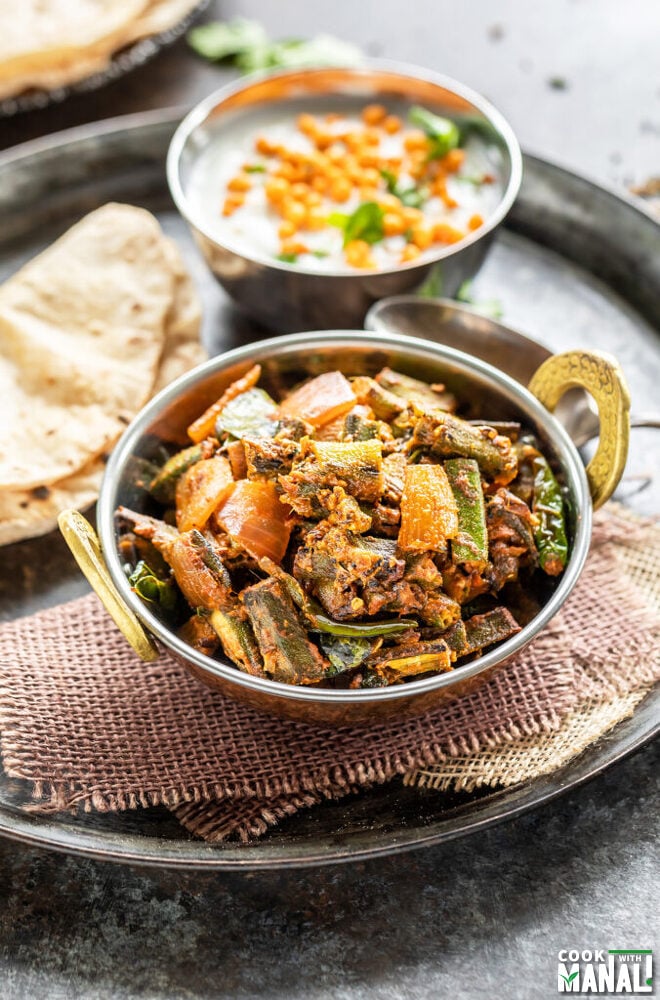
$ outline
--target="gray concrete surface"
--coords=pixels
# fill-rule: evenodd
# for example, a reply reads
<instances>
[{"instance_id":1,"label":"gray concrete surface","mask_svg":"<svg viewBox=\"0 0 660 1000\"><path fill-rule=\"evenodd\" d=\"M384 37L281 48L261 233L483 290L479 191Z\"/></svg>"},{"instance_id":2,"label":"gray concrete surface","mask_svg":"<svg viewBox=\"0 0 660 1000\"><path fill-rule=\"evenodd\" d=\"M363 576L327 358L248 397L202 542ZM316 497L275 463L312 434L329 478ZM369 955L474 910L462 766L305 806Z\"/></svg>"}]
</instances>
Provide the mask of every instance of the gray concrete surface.
<instances>
[{"instance_id":1,"label":"gray concrete surface","mask_svg":"<svg viewBox=\"0 0 660 1000\"><path fill-rule=\"evenodd\" d=\"M557 951L562 948L652 947L658 912L657 870L658 751L651 746L545 809L446 846L354 865L298 872L220 876L141 871L64 857L0 842L0 938L1 996L18 1000L86 998L113 1000L120 998L256 998L324 1000L445 1000L546 1000L557 995Z\"/></svg>"},{"instance_id":2,"label":"gray concrete surface","mask_svg":"<svg viewBox=\"0 0 660 1000\"><path fill-rule=\"evenodd\" d=\"M653 947L658 935L658 750L650 746L582 788L539 811L457 843L369 863L297 873L214 876L141 871L56 855L0 840L0 996L17 1000L37 998L317 998L364 1000L433 998L534 1000L556 996L556 953L560 947ZM257 16L277 35L306 35L323 30L354 40L374 54L421 63L456 76L490 97L506 113L526 147L602 180L623 186L660 173L660 6L652 0L575 0L450 3L445 0L338 0L332 5L314 0L228 0L215 6L224 15ZM103 91L12 122L0 122L0 146L75 124L143 108L192 101L228 77L228 72L199 63L181 43L146 67Z\"/></svg>"}]
</instances>

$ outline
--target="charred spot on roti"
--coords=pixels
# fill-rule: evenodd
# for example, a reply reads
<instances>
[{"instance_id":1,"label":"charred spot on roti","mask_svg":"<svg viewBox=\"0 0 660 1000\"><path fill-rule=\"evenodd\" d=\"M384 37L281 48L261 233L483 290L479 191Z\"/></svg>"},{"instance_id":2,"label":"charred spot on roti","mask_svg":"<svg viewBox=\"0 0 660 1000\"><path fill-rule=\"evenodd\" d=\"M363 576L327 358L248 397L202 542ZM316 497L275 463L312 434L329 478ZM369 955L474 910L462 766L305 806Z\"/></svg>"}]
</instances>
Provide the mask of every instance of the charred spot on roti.
<instances>
[{"instance_id":1,"label":"charred spot on roti","mask_svg":"<svg viewBox=\"0 0 660 1000\"><path fill-rule=\"evenodd\" d=\"M30 491L33 498L37 500L45 500L49 498L51 493L50 489L46 486L39 486L34 488Z\"/></svg>"}]
</instances>

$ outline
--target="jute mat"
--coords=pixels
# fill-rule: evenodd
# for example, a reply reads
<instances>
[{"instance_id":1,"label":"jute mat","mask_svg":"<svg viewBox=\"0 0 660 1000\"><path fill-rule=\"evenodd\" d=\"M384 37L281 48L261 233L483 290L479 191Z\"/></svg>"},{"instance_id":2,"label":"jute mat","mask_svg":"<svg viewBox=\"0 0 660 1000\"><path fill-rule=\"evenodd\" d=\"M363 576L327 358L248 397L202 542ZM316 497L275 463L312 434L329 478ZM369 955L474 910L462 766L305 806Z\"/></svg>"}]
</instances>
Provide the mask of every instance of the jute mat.
<instances>
[{"instance_id":1,"label":"jute mat","mask_svg":"<svg viewBox=\"0 0 660 1000\"><path fill-rule=\"evenodd\" d=\"M660 675L660 528L611 505L597 515L589 561L570 599L541 635L478 691L422 717L357 728L327 729L275 719L242 706L196 682L165 650L152 665L139 662L93 595L0 627L0 749L6 774L30 782L35 811L112 811L166 804L189 832L206 840L251 839L302 808L401 776L409 783L443 789L505 786L525 781L558 768L633 711Z\"/></svg>"}]
</instances>

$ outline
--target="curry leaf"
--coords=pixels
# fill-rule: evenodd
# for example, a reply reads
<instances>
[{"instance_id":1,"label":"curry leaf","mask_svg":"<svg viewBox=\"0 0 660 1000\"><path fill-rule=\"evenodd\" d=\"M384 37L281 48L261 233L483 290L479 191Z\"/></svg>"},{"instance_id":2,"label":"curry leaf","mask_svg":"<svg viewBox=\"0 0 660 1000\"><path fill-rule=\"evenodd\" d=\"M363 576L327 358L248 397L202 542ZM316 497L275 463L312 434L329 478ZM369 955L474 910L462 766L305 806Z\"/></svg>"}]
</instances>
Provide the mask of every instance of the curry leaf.
<instances>
[{"instance_id":1,"label":"curry leaf","mask_svg":"<svg viewBox=\"0 0 660 1000\"><path fill-rule=\"evenodd\" d=\"M141 559L129 577L129 582L137 594L146 601L160 606L165 611L172 611L176 608L177 598L176 590L172 582L160 580L145 561Z\"/></svg>"}]
</instances>

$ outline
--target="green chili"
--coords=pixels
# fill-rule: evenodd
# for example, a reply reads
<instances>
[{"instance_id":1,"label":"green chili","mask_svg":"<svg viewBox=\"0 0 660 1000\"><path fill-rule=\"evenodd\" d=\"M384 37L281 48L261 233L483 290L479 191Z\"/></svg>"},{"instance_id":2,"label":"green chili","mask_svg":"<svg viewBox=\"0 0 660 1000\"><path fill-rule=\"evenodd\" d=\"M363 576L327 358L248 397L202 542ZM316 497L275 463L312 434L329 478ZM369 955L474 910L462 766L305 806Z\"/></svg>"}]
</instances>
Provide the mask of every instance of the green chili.
<instances>
[{"instance_id":1,"label":"green chili","mask_svg":"<svg viewBox=\"0 0 660 1000\"><path fill-rule=\"evenodd\" d=\"M393 635L405 631L410 628L416 628L418 624L414 619L407 619L403 618L395 620L361 623L337 622L320 613L312 612L309 616L314 628L332 635L350 638L355 637L362 637L367 638L385 635Z\"/></svg>"},{"instance_id":2,"label":"green chili","mask_svg":"<svg viewBox=\"0 0 660 1000\"><path fill-rule=\"evenodd\" d=\"M547 460L538 453L532 459L534 482L532 509L538 520L538 526L534 533L541 568L549 575L558 575L564 570L568 556L568 547L561 490Z\"/></svg>"}]
</instances>

